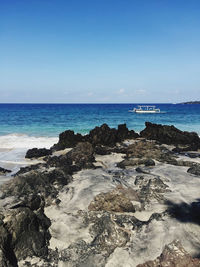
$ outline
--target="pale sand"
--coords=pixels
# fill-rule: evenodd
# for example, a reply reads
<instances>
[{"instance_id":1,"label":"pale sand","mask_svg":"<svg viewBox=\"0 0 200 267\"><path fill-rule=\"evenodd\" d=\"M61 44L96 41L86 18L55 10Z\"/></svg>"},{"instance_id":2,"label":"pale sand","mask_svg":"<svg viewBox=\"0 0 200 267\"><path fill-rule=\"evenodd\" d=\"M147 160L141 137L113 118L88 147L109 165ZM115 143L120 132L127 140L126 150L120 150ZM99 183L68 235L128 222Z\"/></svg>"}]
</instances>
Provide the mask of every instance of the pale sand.
<instances>
[{"instance_id":1,"label":"pale sand","mask_svg":"<svg viewBox=\"0 0 200 267\"><path fill-rule=\"evenodd\" d=\"M97 163L95 164L103 167L101 169L89 170L83 170L74 175L71 183L63 188L58 197L61 201L60 206L53 205L45 209L45 213L51 220L52 224L50 230L52 237L50 241L50 248L61 250L68 247L72 243L82 239L89 243L92 239L89 232L89 227L85 227L79 212L83 211L87 212L88 206L97 194L114 189L119 182L126 186L134 187L135 178L138 174L134 168L124 171L124 176L119 180L114 178L113 173L119 171L115 164L123 159L123 154L111 154L113 155L99 156L96 157ZM192 222L184 223L172 218L165 216L163 220L158 221L154 220L146 226L143 226L139 232L131 231L131 238L125 247L117 248L110 256L105 267L134 267L138 264L156 258L162 251L164 246L175 239L179 239L182 243L185 249L193 255L198 254L200 249L200 226ZM180 167L156 162L156 166L149 170L152 174L157 175L168 185L171 192L165 194L165 198L175 203L179 203L184 202L189 204L200 197L200 178L186 172L189 167ZM130 214L143 221L147 221L154 212L160 213L166 209L166 206L159 204L156 201L150 204L145 211ZM69 267L68 263L59 262L58 267ZM192 160L200 163L200 158ZM185 159L183 156L179 159Z\"/></svg>"}]
</instances>

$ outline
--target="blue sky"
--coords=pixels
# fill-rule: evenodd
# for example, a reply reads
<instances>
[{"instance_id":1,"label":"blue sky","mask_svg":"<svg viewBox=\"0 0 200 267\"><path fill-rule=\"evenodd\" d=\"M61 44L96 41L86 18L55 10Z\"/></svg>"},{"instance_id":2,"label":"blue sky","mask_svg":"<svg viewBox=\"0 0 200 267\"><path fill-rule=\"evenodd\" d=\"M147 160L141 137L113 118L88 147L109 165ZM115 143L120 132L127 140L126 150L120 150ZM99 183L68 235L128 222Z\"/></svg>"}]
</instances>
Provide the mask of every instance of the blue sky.
<instances>
[{"instance_id":1,"label":"blue sky","mask_svg":"<svg viewBox=\"0 0 200 267\"><path fill-rule=\"evenodd\" d=\"M0 102L69 103L129 103L178 102L190 100L200 100L200 0L79 0L0 0Z\"/></svg>"}]
</instances>

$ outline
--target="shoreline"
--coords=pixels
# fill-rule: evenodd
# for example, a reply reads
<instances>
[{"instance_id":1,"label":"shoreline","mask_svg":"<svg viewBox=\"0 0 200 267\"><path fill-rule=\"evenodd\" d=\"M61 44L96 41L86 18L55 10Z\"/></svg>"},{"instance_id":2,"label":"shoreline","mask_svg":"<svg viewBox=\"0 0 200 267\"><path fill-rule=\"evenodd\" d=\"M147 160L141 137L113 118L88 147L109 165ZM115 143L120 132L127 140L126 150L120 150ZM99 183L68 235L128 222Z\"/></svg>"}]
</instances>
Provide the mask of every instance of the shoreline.
<instances>
[{"instance_id":1,"label":"shoreline","mask_svg":"<svg viewBox=\"0 0 200 267\"><path fill-rule=\"evenodd\" d=\"M146 267L145 262L155 260L165 250L173 255L173 259L180 260L179 249L188 263L197 262L190 266L199 266L200 262L195 256L199 254L200 218L195 216L199 212L200 164L200 140L197 134L180 131L174 127L146 123L146 127L139 135L133 131L129 131L125 125L119 125L117 129L111 129L105 124L92 130L89 134L83 136L70 131L66 131L60 134L58 142L49 149L29 149L26 156L33 165L22 167L11 180L0 186L0 213L1 217L0 232L5 235L3 247L8 245L15 258L10 259L2 252L0 259L1 264L10 262L11 266L43 266L63 266L72 267L76 266L125 267ZM6 241L6 232L11 236L10 241ZM162 144L164 139L167 144Z\"/></svg>"}]
</instances>

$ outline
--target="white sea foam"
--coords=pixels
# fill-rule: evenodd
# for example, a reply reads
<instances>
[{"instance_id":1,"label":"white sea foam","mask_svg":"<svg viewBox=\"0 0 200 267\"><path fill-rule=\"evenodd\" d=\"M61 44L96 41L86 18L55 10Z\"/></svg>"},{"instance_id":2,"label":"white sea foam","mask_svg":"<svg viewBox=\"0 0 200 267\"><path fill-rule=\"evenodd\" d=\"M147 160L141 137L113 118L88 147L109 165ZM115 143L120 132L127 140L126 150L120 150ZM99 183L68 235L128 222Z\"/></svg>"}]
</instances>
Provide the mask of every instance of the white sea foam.
<instances>
[{"instance_id":1,"label":"white sea foam","mask_svg":"<svg viewBox=\"0 0 200 267\"><path fill-rule=\"evenodd\" d=\"M3 167L12 170L12 174L19 170L20 167L24 166L38 162L39 161L25 159L25 155L27 150L31 148L50 148L53 144L57 143L58 139L57 137L39 137L29 136L24 134L20 134L16 133L17 134L12 134L1 136L0 137L0 167ZM0 184L4 179L5 181L5 176L3 180L0 176L0 178ZM10 174L6 177L9 178Z\"/></svg>"},{"instance_id":2,"label":"white sea foam","mask_svg":"<svg viewBox=\"0 0 200 267\"><path fill-rule=\"evenodd\" d=\"M24 134L20 134L16 133L17 134L9 134L4 136L0 136L0 150L3 149L11 149L22 148L29 149L34 147L41 148L49 148L55 143L59 140L58 139L57 137L39 137L29 136Z\"/></svg>"}]
</instances>

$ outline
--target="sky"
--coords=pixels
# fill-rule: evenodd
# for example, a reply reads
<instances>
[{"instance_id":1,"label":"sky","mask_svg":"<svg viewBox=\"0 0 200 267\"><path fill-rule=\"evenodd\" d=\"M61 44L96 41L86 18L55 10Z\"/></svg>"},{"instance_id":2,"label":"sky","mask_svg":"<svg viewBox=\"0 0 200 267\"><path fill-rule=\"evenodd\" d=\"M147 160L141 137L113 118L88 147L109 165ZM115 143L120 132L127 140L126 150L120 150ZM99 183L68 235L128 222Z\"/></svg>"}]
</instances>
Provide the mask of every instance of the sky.
<instances>
[{"instance_id":1,"label":"sky","mask_svg":"<svg viewBox=\"0 0 200 267\"><path fill-rule=\"evenodd\" d=\"M0 0L0 103L174 103L192 100L200 100L200 0L194 0L8 0Z\"/></svg>"}]
</instances>

